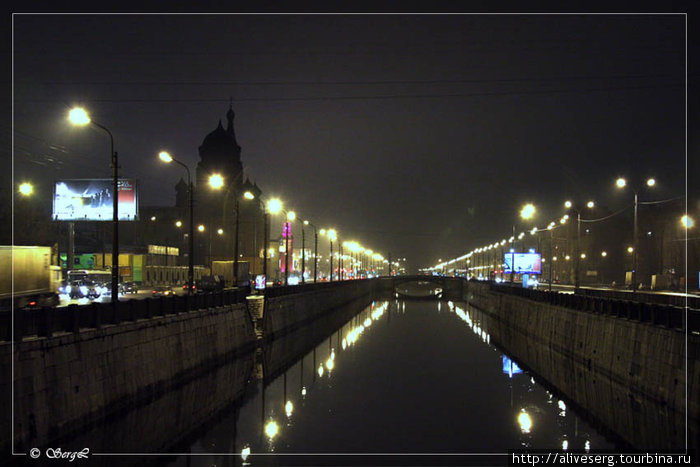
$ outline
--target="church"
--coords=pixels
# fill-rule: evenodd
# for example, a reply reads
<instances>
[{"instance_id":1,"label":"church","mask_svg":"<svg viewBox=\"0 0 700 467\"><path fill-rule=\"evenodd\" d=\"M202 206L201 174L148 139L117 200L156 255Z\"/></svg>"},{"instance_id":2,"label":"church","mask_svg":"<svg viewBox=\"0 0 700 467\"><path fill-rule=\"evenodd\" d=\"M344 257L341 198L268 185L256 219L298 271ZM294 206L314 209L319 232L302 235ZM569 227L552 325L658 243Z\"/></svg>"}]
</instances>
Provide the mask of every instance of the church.
<instances>
[{"instance_id":1,"label":"church","mask_svg":"<svg viewBox=\"0 0 700 467\"><path fill-rule=\"evenodd\" d=\"M237 141L234 128L235 114L231 104L226 114L226 128L219 119L218 126L205 137L198 149L199 159L193 178L194 232L194 263L196 267L195 278L210 273L232 276L236 233L238 228L238 244L239 264L247 263L251 277L263 273L263 259L265 244L265 224L264 207L261 189L246 177L241 159L242 150ZM175 202L173 207L141 207L138 238L131 239L137 244L149 246L145 263L142 267L141 281L148 284L186 282L189 247L188 239L189 205L187 181L181 178L175 186ZM139 281L138 274L134 271L133 280Z\"/></svg>"}]
</instances>

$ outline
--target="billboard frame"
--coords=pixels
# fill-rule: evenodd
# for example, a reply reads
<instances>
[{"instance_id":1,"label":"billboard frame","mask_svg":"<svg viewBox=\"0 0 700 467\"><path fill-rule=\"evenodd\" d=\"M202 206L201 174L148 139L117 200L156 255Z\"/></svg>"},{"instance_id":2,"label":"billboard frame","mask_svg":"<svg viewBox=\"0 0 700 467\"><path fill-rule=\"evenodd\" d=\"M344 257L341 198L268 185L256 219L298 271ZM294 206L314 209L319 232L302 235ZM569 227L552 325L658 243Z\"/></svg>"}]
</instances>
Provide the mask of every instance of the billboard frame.
<instances>
[{"instance_id":1,"label":"billboard frame","mask_svg":"<svg viewBox=\"0 0 700 467\"><path fill-rule=\"evenodd\" d=\"M82 217L70 217L63 213L57 213L57 201L58 197L57 190L58 186L62 183L68 187L72 184L77 185L81 184L87 187L91 183L97 184L103 190L107 190L112 200L115 198L112 195L114 180L109 178L68 178L64 179L55 179L53 183L52 209L51 216L52 221L65 222L113 222L113 204L103 205L101 210L105 212L105 216L91 217L87 214ZM139 183L137 179L133 178L120 178L118 180L119 185L118 192L122 192L121 188L123 183L130 183L133 191L133 208L127 211L127 215L123 215L124 210L119 208L119 217L118 221L130 222L139 220ZM133 216L129 215L133 211Z\"/></svg>"}]
</instances>

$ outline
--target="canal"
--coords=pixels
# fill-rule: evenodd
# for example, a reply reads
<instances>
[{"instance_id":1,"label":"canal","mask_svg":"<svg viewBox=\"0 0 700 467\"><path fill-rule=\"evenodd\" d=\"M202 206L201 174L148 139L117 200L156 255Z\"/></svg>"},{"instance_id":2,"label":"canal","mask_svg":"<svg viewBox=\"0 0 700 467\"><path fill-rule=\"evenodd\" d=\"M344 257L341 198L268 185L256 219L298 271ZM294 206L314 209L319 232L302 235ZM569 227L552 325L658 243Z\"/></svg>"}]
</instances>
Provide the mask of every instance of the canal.
<instances>
[{"instance_id":1,"label":"canal","mask_svg":"<svg viewBox=\"0 0 700 467\"><path fill-rule=\"evenodd\" d=\"M374 302L366 307L351 306L263 346L255 352L244 355L118 417L94 427L64 445L77 449L90 445L92 453L129 453L130 463L175 466L250 465L369 465L416 462L422 465L475 463L507 463L506 452L521 449L574 450L583 451L620 448L609 434L598 431L564 401L540 383L539 378L523 370L492 343L484 315L463 303L409 299ZM132 454L172 452L169 456L140 456ZM124 461L124 456L101 460Z\"/></svg>"}]
</instances>

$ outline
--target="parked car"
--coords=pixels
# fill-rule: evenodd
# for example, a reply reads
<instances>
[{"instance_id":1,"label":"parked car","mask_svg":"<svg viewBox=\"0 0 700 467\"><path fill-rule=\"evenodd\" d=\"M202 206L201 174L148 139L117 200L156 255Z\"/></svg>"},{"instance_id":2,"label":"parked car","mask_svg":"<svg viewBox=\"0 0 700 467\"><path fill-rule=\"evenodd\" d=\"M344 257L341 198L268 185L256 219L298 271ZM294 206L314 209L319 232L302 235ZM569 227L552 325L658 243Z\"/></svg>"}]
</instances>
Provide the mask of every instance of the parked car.
<instances>
[{"instance_id":1,"label":"parked car","mask_svg":"<svg viewBox=\"0 0 700 467\"><path fill-rule=\"evenodd\" d=\"M173 289L169 286L155 286L152 290L152 296L156 297L157 296L170 296L175 295L175 293Z\"/></svg>"}]
</instances>

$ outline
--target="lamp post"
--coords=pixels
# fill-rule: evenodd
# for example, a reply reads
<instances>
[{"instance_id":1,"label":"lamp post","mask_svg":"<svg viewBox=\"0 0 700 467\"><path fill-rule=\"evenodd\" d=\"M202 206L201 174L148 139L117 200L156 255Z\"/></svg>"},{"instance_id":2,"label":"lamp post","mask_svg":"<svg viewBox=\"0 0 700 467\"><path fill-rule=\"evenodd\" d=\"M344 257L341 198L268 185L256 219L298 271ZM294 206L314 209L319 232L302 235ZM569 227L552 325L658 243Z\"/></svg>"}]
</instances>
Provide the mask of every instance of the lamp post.
<instances>
[{"instance_id":1,"label":"lamp post","mask_svg":"<svg viewBox=\"0 0 700 467\"><path fill-rule=\"evenodd\" d=\"M527 204L523 206L520 212L520 217L525 220L528 220L534 217L536 210L535 206L531 203L527 203ZM511 250L511 273L510 282L514 283L515 266L514 261L515 249L514 251L515 231L515 224L513 224L512 235L510 238ZM522 239L522 236L518 237Z\"/></svg>"},{"instance_id":2,"label":"lamp post","mask_svg":"<svg viewBox=\"0 0 700 467\"><path fill-rule=\"evenodd\" d=\"M193 291L194 277L194 259L193 255L194 235L193 197L193 192L194 188L191 181L190 171L187 165L171 157L169 153L161 150L159 157L162 161L167 163L174 162L185 168L187 174L189 218L188 259L188 295L191 295Z\"/></svg>"},{"instance_id":3,"label":"lamp post","mask_svg":"<svg viewBox=\"0 0 700 467\"><path fill-rule=\"evenodd\" d=\"M234 251L232 285L237 287L238 272L239 256L239 240L240 198L240 194L236 192L234 208L235 217L234 232ZM222 188L225 184L223 176L219 174L212 174L209 178L209 184L211 188L218 190ZM248 191L243 192L243 199L250 200L254 199L254 195ZM225 201L227 200L232 189L236 188L236 184L233 184L228 186L225 196ZM225 202L224 204L224 214L225 212Z\"/></svg>"},{"instance_id":4,"label":"lamp post","mask_svg":"<svg viewBox=\"0 0 700 467\"><path fill-rule=\"evenodd\" d=\"M329 256L330 260L329 275L329 282L332 282L333 278L333 243L337 238L337 232L333 229L321 229L321 235L327 235L329 239L329 251L330 249Z\"/></svg>"},{"instance_id":5,"label":"lamp post","mask_svg":"<svg viewBox=\"0 0 700 467\"><path fill-rule=\"evenodd\" d=\"M304 225L310 225L313 227L314 231L314 283L318 282L317 281L317 268L318 246L318 236L317 227L313 224L308 221L309 220L304 220ZM303 274L302 272L302 276L303 278Z\"/></svg>"},{"instance_id":6,"label":"lamp post","mask_svg":"<svg viewBox=\"0 0 700 467\"><path fill-rule=\"evenodd\" d=\"M274 198L265 203L264 204L265 238L264 258L263 273L265 277L265 281L267 284L267 266L268 260L269 236L269 214L276 214L282 210L282 204L280 200L276 198Z\"/></svg>"},{"instance_id":7,"label":"lamp post","mask_svg":"<svg viewBox=\"0 0 700 467\"><path fill-rule=\"evenodd\" d=\"M118 154L114 150L114 141L113 136L109 129L91 119L85 110L81 108L72 108L69 113L69 120L72 124L82 126L92 124L106 132L110 138L110 147L111 161L113 172L113 185L112 190L113 216L112 220L113 228L112 263L112 274L111 301L115 307L118 301L119 277L119 264L118 259L119 253L118 216Z\"/></svg>"},{"instance_id":8,"label":"lamp post","mask_svg":"<svg viewBox=\"0 0 700 467\"><path fill-rule=\"evenodd\" d=\"M638 188L632 188L634 195L634 209L633 232L633 261L632 276L631 280L632 284L632 291L636 293L637 287L638 247ZM618 188L622 189L626 187L627 183L625 178L621 177L617 179L616 184ZM647 187L651 188L655 186L656 182L654 178L649 178L646 182Z\"/></svg>"},{"instance_id":9,"label":"lamp post","mask_svg":"<svg viewBox=\"0 0 700 467\"><path fill-rule=\"evenodd\" d=\"M282 230L285 235L285 286L289 285L288 284L289 260L289 238L291 235L291 222L295 220L296 216L293 211L284 211L286 215L286 220L285 227L287 228Z\"/></svg>"},{"instance_id":10,"label":"lamp post","mask_svg":"<svg viewBox=\"0 0 700 467\"><path fill-rule=\"evenodd\" d=\"M305 279L304 275L305 271L305 231L303 226L307 224L304 222L301 227L302 231L302 255L301 276L301 280L302 284L305 283Z\"/></svg>"},{"instance_id":11,"label":"lamp post","mask_svg":"<svg viewBox=\"0 0 700 467\"><path fill-rule=\"evenodd\" d=\"M583 258L580 245L581 241L581 207L580 203L575 204L570 201L566 201L564 204L565 208L576 213L577 217L577 228L576 245L574 255L574 293L578 292L580 287L580 263ZM588 201L585 206L589 209L593 209L595 206L595 201Z\"/></svg>"}]
</instances>

